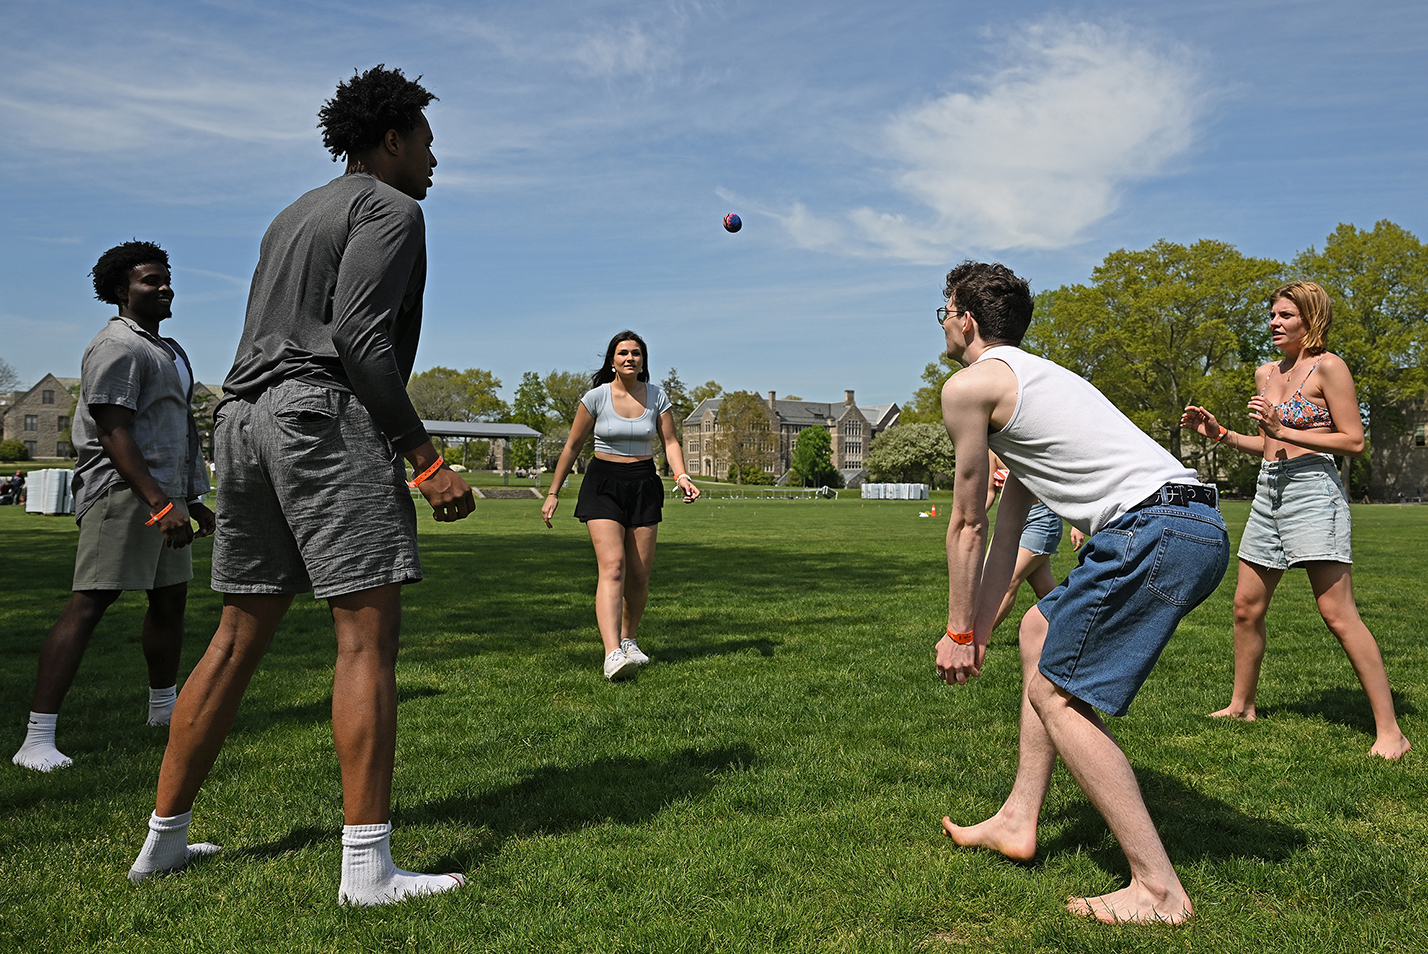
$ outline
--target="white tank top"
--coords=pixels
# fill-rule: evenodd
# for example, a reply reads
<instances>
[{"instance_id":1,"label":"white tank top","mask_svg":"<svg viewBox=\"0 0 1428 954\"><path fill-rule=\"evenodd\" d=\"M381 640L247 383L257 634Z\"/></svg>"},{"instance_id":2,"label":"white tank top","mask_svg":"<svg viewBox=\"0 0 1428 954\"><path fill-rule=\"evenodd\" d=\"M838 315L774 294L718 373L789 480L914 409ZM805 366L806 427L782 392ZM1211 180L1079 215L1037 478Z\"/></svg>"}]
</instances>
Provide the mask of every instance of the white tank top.
<instances>
[{"instance_id":1,"label":"white tank top","mask_svg":"<svg viewBox=\"0 0 1428 954\"><path fill-rule=\"evenodd\" d=\"M1015 347L1003 345L990 348L976 361L999 360L1011 368L1018 381L1017 405L1005 427L989 436L989 446L1036 498L1088 535L1096 532L1167 483L1200 484L1196 474L1148 436L1087 381L1059 365Z\"/></svg>"}]
</instances>

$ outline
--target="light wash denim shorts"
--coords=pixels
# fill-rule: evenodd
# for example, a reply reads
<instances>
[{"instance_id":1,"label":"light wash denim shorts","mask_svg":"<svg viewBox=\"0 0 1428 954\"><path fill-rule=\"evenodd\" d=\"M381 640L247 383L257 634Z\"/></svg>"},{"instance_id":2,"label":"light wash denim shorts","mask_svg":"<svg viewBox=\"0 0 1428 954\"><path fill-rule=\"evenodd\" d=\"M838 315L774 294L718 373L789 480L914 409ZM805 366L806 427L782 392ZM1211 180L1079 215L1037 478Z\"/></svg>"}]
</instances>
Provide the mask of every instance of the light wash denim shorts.
<instances>
[{"instance_id":1,"label":"light wash denim shorts","mask_svg":"<svg viewBox=\"0 0 1428 954\"><path fill-rule=\"evenodd\" d=\"M1280 570L1313 561L1352 563L1350 510L1346 494L1331 455L1314 453L1282 461L1262 461L1255 497L1238 552L1239 559L1261 567Z\"/></svg>"},{"instance_id":2,"label":"light wash denim shorts","mask_svg":"<svg viewBox=\"0 0 1428 954\"><path fill-rule=\"evenodd\" d=\"M1047 507L1044 503L1037 501L1030 509L1024 529L1020 538L1019 547L1037 554L1053 554L1057 552L1063 531L1061 518Z\"/></svg>"},{"instance_id":3,"label":"light wash denim shorts","mask_svg":"<svg viewBox=\"0 0 1428 954\"><path fill-rule=\"evenodd\" d=\"M1229 562L1229 541L1220 512L1204 503L1184 505L1154 505L1127 512L1089 538L1081 549L1079 563L1063 583L1037 603L1049 626L1038 668L1049 680L1073 696L1109 714L1123 717L1182 618L1213 592L1222 579Z\"/></svg>"},{"instance_id":4,"label":"light wash denim shorts","mask_svg":"<svg viewBox=\"0 0 1428 954\"><path fill-rule=\"evenodd\" d=\"M417 551L415 510L405 478L405 466L355 395L301 382L282 382L254 399L235 399L222 406L214 429L218 491L217 524L212 562L212 589L225 594L292 594L312 590L317 598L329 598L397 582L413 582L423 578Z\"/></svg>"}]
</instances>

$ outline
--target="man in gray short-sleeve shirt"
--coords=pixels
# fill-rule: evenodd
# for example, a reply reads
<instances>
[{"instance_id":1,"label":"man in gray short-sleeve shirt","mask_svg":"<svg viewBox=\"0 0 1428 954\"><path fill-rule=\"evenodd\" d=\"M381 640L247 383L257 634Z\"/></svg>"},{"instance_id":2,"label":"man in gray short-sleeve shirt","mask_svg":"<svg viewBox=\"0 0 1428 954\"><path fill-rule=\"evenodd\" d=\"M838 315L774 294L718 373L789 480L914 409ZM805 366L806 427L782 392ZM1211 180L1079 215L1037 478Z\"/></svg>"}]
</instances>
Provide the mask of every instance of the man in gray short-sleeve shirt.
<instances>
[{"instance_id":1,"label":"man in gray short-sleeve shirt","mask_svg":"<svg viewBox=\"0 0 1428 954\"><path fill-rule=\"evenodd\" d=\"M414 512L402 458L413 464L416 483L440 521L462 520L475 504L469 485L441 462L405 392L418 342L426 264L422 201L436 164L424 109L434 97L413 80L379 66L344 82L318 115L333 157L347 156L346 174L301 197L277 216L263 239L238 352L215 417L219 496L212 585L225 596L222 619L207 653L190 676L178 701L146 843L129 873L135 883L219 849L186 843L191 808L235 717L245 689L295 594L310 591L329 602L339 644L334 678L333 733L342 775L344 822L340 903L363 906L448 890L463 883L459 875L425 875L396 869L390 854L390 804L396 733L395 664L400 631L401 586L421 579Z\"/></svg>"},{"instance_id":2,"label":"man in gray short-sleeve shirt","mask_svg":"<svg viewBox=\"0 0 1428 954\"><path fill-rule=\"evenodd\" d=\"M176 341L159 335L160 323L171 316L172 291L167 253L154 243L131 241L106 251L92 270L96 297L120 310L87 346L81 365L81 391L71 432L78 459L72 483L80 532L72 596L44 642L25 742L12 760L19 766L47 772L73 764L54 744L57 715L90 640L105 612L124 590L145 590L149 601L141 638L150 680L149 725L168 725L173 706L184 631L187 581L192 578L191 517L197 520L199 537L213 532L215 516L200 502L210 487L191 408L194 381L188 358Z\"/></svg>"}]
</instances>

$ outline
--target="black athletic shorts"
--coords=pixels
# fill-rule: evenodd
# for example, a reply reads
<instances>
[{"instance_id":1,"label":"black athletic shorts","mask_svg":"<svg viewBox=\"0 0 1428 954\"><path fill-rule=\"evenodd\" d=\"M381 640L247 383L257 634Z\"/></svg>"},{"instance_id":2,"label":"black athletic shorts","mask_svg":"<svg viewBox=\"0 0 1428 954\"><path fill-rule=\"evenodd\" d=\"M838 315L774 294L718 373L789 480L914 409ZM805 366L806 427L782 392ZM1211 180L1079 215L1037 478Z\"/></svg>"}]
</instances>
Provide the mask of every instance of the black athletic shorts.
<instances>
[{"instance_id":1,"label":"black athletic shorts","mask_svg":"<svg viewBox=\"0 0 1428 954\"><path fill-rule=\"evenodd\" d=\"M654 525L661 522L664 487L658 476L653 460L619 463L594 458L581 484L574 515L583 522L593 519L615 520L628 528Z\"/></svg>"}]
</instances>

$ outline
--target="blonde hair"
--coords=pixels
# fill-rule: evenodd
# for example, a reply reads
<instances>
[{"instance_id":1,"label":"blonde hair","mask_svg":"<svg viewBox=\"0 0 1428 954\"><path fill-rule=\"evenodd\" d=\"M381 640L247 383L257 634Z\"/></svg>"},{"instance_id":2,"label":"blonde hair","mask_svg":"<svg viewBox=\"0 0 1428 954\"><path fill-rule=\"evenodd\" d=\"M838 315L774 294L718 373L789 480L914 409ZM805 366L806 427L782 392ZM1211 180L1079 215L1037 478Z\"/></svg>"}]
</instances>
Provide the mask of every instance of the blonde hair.
<instances>
[{"instance_id":1,"label":"blonde hair","mask_svg":"<svg viewBox=\"0 0 1428 954\"><path fill-rule=\"evenodd\" d=\"M1327 351L1327 336L1332 320L1332 302L1326 291L1317 283L1306 281L1296 281L1279 287L1267 298L1271 309L1275 301L1285 299L1293 302L1307 326L1303 347L1305 353L1313 356Z\"/></svg>"}]
</instances>

